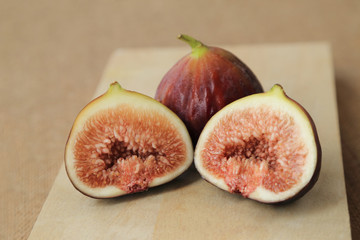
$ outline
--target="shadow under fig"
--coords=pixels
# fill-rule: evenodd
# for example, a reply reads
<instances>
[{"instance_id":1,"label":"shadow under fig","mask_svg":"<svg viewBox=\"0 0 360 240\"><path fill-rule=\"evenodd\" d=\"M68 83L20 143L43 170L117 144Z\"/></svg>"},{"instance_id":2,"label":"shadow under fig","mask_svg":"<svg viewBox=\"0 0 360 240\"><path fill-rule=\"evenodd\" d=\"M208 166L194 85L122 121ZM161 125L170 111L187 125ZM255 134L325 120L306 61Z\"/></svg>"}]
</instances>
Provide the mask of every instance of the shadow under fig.
<instances>
[{"instance_id":1,"label":"shadow under fig","mask_svg":"<svg viewBox=\"0 0 360 240\"><path fill-rule=\"evenodd\" d=\"M354 86L354 81L350 81L345 77L337 75L336 74L335 79L337 99L340 130L342 154L344 168L345 182L347 195L348 207L350 218L352 236L360 236L360 225L358 220L360 215L360 208L358 207L360 202L360 183L359 179L360 167L359 143L360 135L360 115L356 113L358 110L358 104L360 101L360 97L358 94L360 89Z\"/></svg>"},{"instance_id":2,"label":"shadow under fig","mask_svg":"<svg viewBox=\"0 0 360 240\"><path fill-rule=\"evenodd\" d=\"M202 179L200 175L192 165L191 167L179 176L173 180L167 183L154 187L152 187L145 191L141 192L134 193L113 198L105 199L95 199L97 202L97 204L103 205L115 204L119 204L123 202L135 201L140 199L145 198L153 197L157 195L173 191L175 191Z\"/></svg>"}]
</instances>

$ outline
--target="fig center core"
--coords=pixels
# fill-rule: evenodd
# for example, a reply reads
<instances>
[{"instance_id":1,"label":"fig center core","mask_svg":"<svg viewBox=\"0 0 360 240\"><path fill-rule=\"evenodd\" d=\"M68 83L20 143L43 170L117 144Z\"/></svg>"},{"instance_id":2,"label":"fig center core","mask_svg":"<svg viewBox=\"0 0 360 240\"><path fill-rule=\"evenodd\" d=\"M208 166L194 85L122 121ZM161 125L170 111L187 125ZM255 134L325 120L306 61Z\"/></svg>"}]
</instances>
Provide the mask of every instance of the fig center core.
<instances>
[{"instance_id":1,"label":"fig center core","mask_svg":"<svg viewBox=\"0 0 360 240\"><path fill-rule=\"evenodd\" d=\"M265 161L270 162L275 160L276 155L275 151L269 151L270 145L269 147L269 142L263 134L259 139L253 136L246 140L241 140L242 144L238 144L227 147L225 149L224 155L226 159L233 158L242 160L261 161Z\"/></svg>"},{"instance_id":2,"label":"fig center core","mask_svg":"<svg viewBox=\"0 0 360 240\"><path fill-rule=\"evenodd\" d=\"M161 155L154 149L140 149L134 145L131 145L131 143L127 143L123 141L116 140L112 141L108 139L103 140L109 144L104 147L101 143L102 148L96 149L99 154L98 158L104 161L105 164L104 169L106 170L113 167L116 162L131 158L131 157L135 157L143 162L150 157L151 158L156 158Z\"/></svg>"}]
</instances>

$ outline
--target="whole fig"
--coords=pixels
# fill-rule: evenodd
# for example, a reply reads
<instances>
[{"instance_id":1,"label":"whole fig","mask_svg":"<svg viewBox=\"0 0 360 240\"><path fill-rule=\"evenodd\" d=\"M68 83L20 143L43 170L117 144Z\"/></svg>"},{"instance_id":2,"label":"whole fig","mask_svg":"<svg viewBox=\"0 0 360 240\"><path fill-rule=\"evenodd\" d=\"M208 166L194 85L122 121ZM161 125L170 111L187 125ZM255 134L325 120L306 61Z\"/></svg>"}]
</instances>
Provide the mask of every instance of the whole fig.
<instances>
[{"instance_id":1,"label":"whole fig","mask_svg":"<svg viewBox=\"0 0 360 240\"><path fill-rule=\"evenodd\" d=\"M197 140L203 128L209 119L218 111L228 104L240 98L256 93L263 92L263 88L257 78L248 66L247 66L233 54L221 48L207 46L201 42L187 35L179 35L178 38L188 43L192 47L192 52L188 54L181 59L165 74L158 87L154 98L168 107L178 115L184 122L190 134L193 144L196 145Z\"/></svg>"}]
</instances>

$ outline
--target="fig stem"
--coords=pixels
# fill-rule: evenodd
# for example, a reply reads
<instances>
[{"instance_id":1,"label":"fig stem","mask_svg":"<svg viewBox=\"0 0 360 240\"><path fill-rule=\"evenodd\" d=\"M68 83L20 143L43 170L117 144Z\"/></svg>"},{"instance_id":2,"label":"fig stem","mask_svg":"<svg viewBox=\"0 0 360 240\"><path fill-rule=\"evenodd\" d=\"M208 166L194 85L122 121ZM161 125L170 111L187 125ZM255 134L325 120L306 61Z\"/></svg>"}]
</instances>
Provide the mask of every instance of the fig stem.
<instances>
[{"instance_id":1,"label":"fig stem","mask_svg":"<svg viewBox=\"0 0 360 240\"><path fill-rule=\"evenodd\" d=\"M189 44L192 47L190 48L195 48L200 47L205 45L203 43L188 35L182 34L181 33L178 37L178 39L182 40Z\"/></svg>"},{"instance_id":2,"label":"fig stem","mask_svg":"<svg viewBox=\"0 0 360 240\"><path fill-rule=\"evenodd\" d=\"M284 91L282 86L278 84L276 84L270 89L270 93L271 92L275 94L280 94L284 95Z\"/></svg>"},{"instance_id":3,"label":"fig stem","mask_svg":"<svg viewBox=\"0 0 360 240\"><path fill-rule=\"evenodd\" d=\"M115 91L119 91L123 90L123 89L120 84L116 81L112 83L111 82L109 89L108 88L108 93L115 92Z\"/></svg>"},{"instance_id":4,"label":"fig stem","mask_svg":"<svg viewBox=\"0 0 360 240\"><path fill-rule=\"evenodd\" d=\"M184 34L180 34L177 38L189 44L192 49L192 55L196 57L199 57L203 55L208 49L208 47L200 41L188 35Z\"/></svg>"}]
</instances>

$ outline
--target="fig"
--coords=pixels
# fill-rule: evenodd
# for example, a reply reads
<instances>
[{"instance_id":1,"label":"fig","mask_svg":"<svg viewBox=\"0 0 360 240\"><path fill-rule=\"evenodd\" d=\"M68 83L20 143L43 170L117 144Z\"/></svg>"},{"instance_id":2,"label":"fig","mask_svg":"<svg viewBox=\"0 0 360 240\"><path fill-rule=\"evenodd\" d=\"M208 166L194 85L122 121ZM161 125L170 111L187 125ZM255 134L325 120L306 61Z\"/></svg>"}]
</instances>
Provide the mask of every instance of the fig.
<instances>
[{"instance_id":1,"label":"fig","mask_svg":"<svg viewBox=\"0 0 360 240\"><path fill-rule=\"evenodd\" d=\"M165 74L158 87L154 98L167 106L181 118L187 127L194 145L195 145L200 134L203 128L212 115L228 104L240 98L256 93L263 92L263 88L257 78L248 66L247 66L233 54L221 48L207 46L201 42L187 35L180 35L178 38L188 43L192 47L192 52L188 54L181 59Z\"/></svg>"},{"instance_id":2,"label":"fig","mask_svg":"<svg viewBox=\"0 0 360 240\"><path fill-rule=\"evenodd\" d=\"M229 192L241 194L243 197L270 204L290 202L301 197L313 187L319 176L321 161L321 148L315 125L309 114L299 103L288 97L281 86L276 84L268 92L251 95L235 101L216 113L208 122L202 131L195 149L194 162L197 169L204 179L218 187Z\"/></svg>"},{"instance_id":3,"label":"fig","mask_svg":"<svg viewBox=\"0 0 360 240\"><path fill-rule=\"evenodd\" d=\"M75 188L87 196L98 198L108 198L147 190L147 189L170 181L181 174L193 163L193 146L186 127L176 114L154 99L136 92L125 90L116 82L111 84L107 92L86 105L76 118L68 138L65 150L65 165L68 176Z\"/></svg>"}]
</instances>

